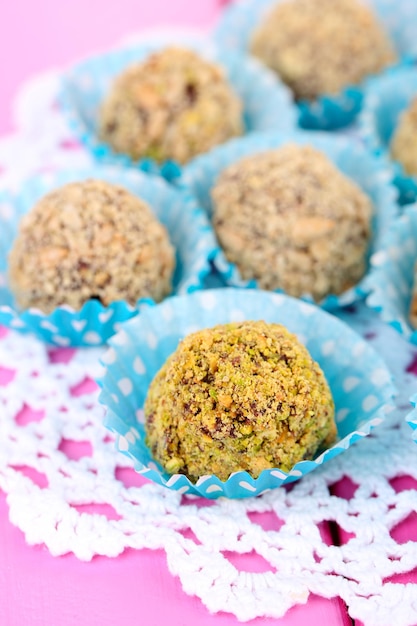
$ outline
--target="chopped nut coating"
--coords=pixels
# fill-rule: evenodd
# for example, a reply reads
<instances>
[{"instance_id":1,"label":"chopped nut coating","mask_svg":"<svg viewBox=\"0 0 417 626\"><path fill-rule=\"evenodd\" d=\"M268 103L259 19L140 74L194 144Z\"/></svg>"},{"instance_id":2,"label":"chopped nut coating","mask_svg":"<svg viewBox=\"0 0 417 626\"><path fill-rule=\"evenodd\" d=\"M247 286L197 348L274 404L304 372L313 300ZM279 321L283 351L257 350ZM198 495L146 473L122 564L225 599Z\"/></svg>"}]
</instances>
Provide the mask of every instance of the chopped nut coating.
<instances>
[{"instance_id":1,"label":"chopped nut coating","mask_svg":"<svg viewBox=\"0 0 417 626\"><path fill-rule=\"evenodd\" d=\"M333 398L322 371L303 345L281 325L255 321L221 325L194 333L185 338L151 383L145 409L147 440L155 459L170 473L184 473L193 481L204 475L213 474L225 481L232 472L246 470L255 478L265 469L277 467L288 472L297 461L312 458L320 446L330 445L336 436Z\"/></svg>"},{"instance_id":2,"label":"chopped nut coating","mask_svg":"<svg viewBox=\"0 0 417 626\"><path fill-rule=\"evenodd\" d=\"M98 180L87 180L68 184L44 196L21 221L19 233L9 256L9 272L10 284L20 308L36 307L47 313L60 305L65 304L77 309L81 308L85 301L92 298L98 299L106 306L117 300L125 300L133 305L140 297L149 297L159 301L170 293L175 256L165 228L157 219L147 204L123 188Z\"/></svg>"}]
</instances>

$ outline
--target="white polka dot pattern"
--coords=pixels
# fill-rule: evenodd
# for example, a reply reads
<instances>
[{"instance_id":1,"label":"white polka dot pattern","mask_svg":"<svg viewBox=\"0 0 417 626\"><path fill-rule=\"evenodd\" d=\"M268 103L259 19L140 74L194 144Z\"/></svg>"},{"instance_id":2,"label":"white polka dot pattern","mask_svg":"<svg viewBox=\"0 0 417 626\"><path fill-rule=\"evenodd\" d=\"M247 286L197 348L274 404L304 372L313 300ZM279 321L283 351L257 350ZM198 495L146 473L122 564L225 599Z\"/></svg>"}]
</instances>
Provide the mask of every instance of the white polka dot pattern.
<instances>
[{"instance_id":1,"label":"white polka dot pattern","mask_svg":"<svg viewBox=\"0 0 417 626\"><path fill-rule=\"evenodd\" d=\"M313 357L318 360L330 383L336 406L338 419L339 441L312 461L299 462L288 475L282 472L278 475L266 469L256 481L244 472L238 472L222 484L215 476L193 485L183 474L171 478L160 468L149 472L147 476L159 484L212 498L225 495L231 498L245 498L296 479L337 455L357 439L364 437L379 420L384 418L385 406L392 399L393 387L390 374L377 354L346 326L317 308L285 296L278 296L266 292L230 289L211 290L171 299L142 314L124 325L123 331L110 340L110 359L105 355L103 361L105 371L100 383L103 388L100 399L108 408L106 422L109 428L126 437L126 431L136 426L140 435L129 443L127 450L123 439L123 451L133 458L137 468L148 466L152 456L146 446L143 425L136 423L135 414L143 407L149 383L183 336L198 329L231 321L236 311L246 319L261 319L282 323L304 340ZM360 362L350 353L353 345L357 352L360 343L364 344ZM168 323L164 312L166 306L170 312ZM385 385L375 384L374 380L385 380ZM120 396L115 404L113 394ZM124 401L130 403L128 412ZM189 320L198 320L190 325ZM220 487L212 490L213 485Z\"/></svg>"},{"instance_id":2,"label":"white polka dot pattern","mask_svg":"<svg viewBox=\"0 0 417 626\"><path fill-rule=\"evenodd\" d=\"M176 269L173 288L174 293L185 293L203 288L203 282L211 269L209 260L216 248L215 238L206 216L187 192L174 189L161 180L141 172L131 172L109 167L91 167L80 171L68 171L46 175L39 175L20 186L16 193L0 192L0 206L9 206L9 202L14 208L14 213L0 211L0 271L7 271L7 259L9 250L16 233L20 217L27 212L37 200L49 190L70 181L88 178L100 178L123 186L149 203L159 219L166 227L176 251ZM12 294L6 284L0 286L0 324L20 329L24 332L33 332L45 342L63 346L96 346L103 343L116 332L119 324L137 314L137 309L124 302L116 302L106 308L96 301L88 301L79 312L65 306L59 307L49 316L35 310L20 312L15 308ZM140 306L146 306L144 301ZM149 341L155 340L150 336Z\"/></svg>"},{"instance_id":3,"label":"white polka dot pattern","mask_svg":"<svg viewBox=\"0 0 417 626\"><path fill-rule=\"evenodd\" d=\"M417 205L409 205L399 220L394 223L387 236L385 253L371 257L372 268L368 281L369 294L367 298L367 304L380 315L382 319L402 334L412 343L417 344L417 331L411 326L409 318L409 310L414 278L414 267L417 260Z\"/></svg>"},{"instance_id":4,"label":"white polka dot pattern","mask_svg":"<svg viewBox=\"0 0 417 626\"><path fill-rule=\"evenodd\" d=\"M376 158L366 150L356 141L350 138L317 132L285 131L265 134L256 134L232 140L196 158L189 164L185 166L180 180L182 185L189 188L210 219L212 213L211 198L211 190L222 170L245 156L291 143L302 145L310 145L323 152L340 171L357 183L370 198L374 207L374 214L372 220L372 235L367 256L378 252L384 244L385 236L398 212L397 201L397 190L391 182L391 172L386 163ZM213 263L227 285L237 287L256 288L256 280L243 280L237 267L227 260L223 251L219 246L213 259ZM319 303L322 308L333 311L358 301L367 291L367 273L356 285L339 295L330 294ZM307 294L304 298L307 302L312 302L312 296Z\"/></svg>"}]
</instances>

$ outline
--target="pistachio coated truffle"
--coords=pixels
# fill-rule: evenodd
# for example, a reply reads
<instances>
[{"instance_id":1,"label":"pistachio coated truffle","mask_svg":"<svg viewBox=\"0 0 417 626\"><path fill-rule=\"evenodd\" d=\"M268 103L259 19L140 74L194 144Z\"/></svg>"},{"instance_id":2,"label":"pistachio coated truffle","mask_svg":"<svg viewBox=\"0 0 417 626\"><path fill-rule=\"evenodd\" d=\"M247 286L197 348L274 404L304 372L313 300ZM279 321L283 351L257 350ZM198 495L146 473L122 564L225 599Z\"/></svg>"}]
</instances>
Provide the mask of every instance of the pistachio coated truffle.
<instances>
[{"instance_id":1,"label":"pistachio coated truffle","mask_svg":"<svg viewBox=\"0 0 417 626\"><path fill-rule=\"evenodd\" d=\"M379 72L395 60L395 53L387 35L370 9L356 0L288 0L276 4L255 30L251 42L251 52L278 74L291 87L297 99L313 99L323 94L336 94L349 85L355 85L361 82L368 76Z\"/></svg>"},{"instance_id":2,"label":"pistachio coated truffle","mask_svg":"<svg viewBox=\"0 0 417 626\"><path fill-rule=\"evenodd\" d=\"M21 221L19 231L9 256L9 274L10 284L20 308L37 307L47 314L58 306L65 304L77 310L88 300L94 298L106 306L117 300L125 300L133 305L140 297L149 297L158 301L170 293L175 256L165 228L156 218L147 204L123 188L103 181L92 180L70 183L44 196Z\"/></svg>"},{"instance_id":3,"label":"pistachio coated truffle","mask_svg":"<svg viewBox=\"0 0 417 626\"><path fill-rule=\"evenodd\" d=\"M212 190L214 227L219 241L229 261L236 264L244 280L255 279L261 288L272 290L280 289L296 297L310 293L317 302L329 294L340 294L357 283L364 273L366 266L366 253L370 238L372 206L368 196L351 180L341 173L325 155L312 147L289 144L280 148L248 156L224 169Z\"/></svg>"},{"instance_id":4,"label":"pistachio coated truffle","mask_svg":"<svg viewBox=\"0 0 417 626\"><path fill-rule=\"evenodd\" d=\"M116 152L126 154L135 160L149 156L159 162L170 160L185 163L195 156L241 133L243 129L241 101L235 94L220 67L203 59L193 51L176 47L169 47L153 54L143 62L130 67L117 77L102 105L99 122L99 134Z\"/></svg>"},{"instance_id":5,"label":"pistachio coated truffle","mask_svg":"<svg viewBox=\"0 0 417 626\"><path fill-rule=\"evenodd\" d=\"M256 478L263 470L276 467L288 472L299 460L312 458L320 447L330 445L336 436L333 399L323 373L304 346L283 325L266 323L262 321L244 321L202 330L187 336L158 373L151 384L145 406L145 421L148 444L155 459L170 473L184 473L194 482L203 475L212 474L225 481L231 473L244 470Z\"/></svg>"},{"instance_id":6,"label":"pistachio coated truffle","mask_svg":"<svg viewBox=\"0 0 417 626\"><path fill-rule=\"evenodd\" d=\"M394 132L391 142L391 152L393 159L401 163L407 174L412 175L417 175L417 98L415 98L406 110L400 115L399 122Z\"/></svg>"}]
</instances>

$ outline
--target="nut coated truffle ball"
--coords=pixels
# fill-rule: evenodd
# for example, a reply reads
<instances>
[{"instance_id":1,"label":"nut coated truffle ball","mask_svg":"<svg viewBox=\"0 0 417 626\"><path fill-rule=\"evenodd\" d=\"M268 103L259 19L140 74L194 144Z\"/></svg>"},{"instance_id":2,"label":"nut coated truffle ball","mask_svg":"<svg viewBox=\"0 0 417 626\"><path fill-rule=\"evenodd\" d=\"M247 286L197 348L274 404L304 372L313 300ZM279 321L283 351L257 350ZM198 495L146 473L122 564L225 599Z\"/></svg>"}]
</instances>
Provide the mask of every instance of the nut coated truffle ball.
<instances>
[{"instance_id":1,"label":"nut coated truffle ball","mask_svg":"<svg viewBox=\"0 0 417 626\"><path fill-rule=\"evenodd\" d=\"M393 136L391 143L391 152L393 159L401 163L408 175L417 175L417 98L412 101L408 108L404 111L400 117L399 122Z\"/></svg>"},{"instance_id":2,"label":"nut coated truffle ball","mask_svg":"<svg viewBox=\"0 0 417 626\"><path fill-rule=\"evenodd\" d=\"M114 301L124 300L133 305L140 297L149 297L159 301L171 291L171 280L174 264L174 251L165 229L158 221L147 204L121 187L97 180L88 180L68 184L44 196L21 221L19 233L9 256L9 272L10 284L20 308L36 307L47 313L63 303L79 310L88 299L98 299L105 307Z\"/></svg>"},{"instance_id":3,"label":"nut coated truffle ball","mask_svg":"<svg viewBox=\"0 0 417 626\"><path fill-rule=\"evenodd\" d=\"M265 469L276 467L288 472L299 460L312 458L320 446L330 445L336 436L333 398L322 371L304 346L281 325L256 320L217 326L191 334L183 340L153 380L145 406L145 421L148 444L156 460L170 473L184 473L193 481L204 475L213 474L224 481L234 472L244 470L256 478Z\"/></svg>"},{"instance_id":4,"label":"nut coated truffle ball","mask_svg":"<svg viewBox=\"0 0 417 626\"><path fill-rule=\"evenodd\" d=\"M192 51L174 47L154 53L146 60L125 70L115 81L101 108L99 124L99 134L116 152L127 154L134 159L149 157L159 162L172 160L183 163L232 137L243 133L242 104L228 83L220 67L201 58Z\"/></svg>"},{"instance_id":5,"label":"nut coated truffle ball","mask_svg":"<svg viewBox=\"0 0 417 626\"><path fill-rule=\"evenodd\" d=\"M395 60L395 55L390 41L370 9L355 0L289 0L277 4L254 31L251 43L251 52L278 74L291 87L297 99L313 99L322 94L337 94L345 87L358 84L369 75L379 72Z\"/></svg>"},{"instance_id":6,"label":"nut coated truffle ball","mask_svg":"<svg viewBox=\"0 0 417 626\"><path fill-rule=\"evenodd\" d=\"M330 294L340 294L358 282L364 273L366 265L366 253L370 235L371 202L355 183L342 174L322 153L308 146L287 145L281 148L246 157L224 169L212 191L213 207L213 223L220 243L229 261L236 264L243 279L256 279L260 287L269 290L281 289L296 297L309 294L317 301Z\"/></svg>"}]
</instances>

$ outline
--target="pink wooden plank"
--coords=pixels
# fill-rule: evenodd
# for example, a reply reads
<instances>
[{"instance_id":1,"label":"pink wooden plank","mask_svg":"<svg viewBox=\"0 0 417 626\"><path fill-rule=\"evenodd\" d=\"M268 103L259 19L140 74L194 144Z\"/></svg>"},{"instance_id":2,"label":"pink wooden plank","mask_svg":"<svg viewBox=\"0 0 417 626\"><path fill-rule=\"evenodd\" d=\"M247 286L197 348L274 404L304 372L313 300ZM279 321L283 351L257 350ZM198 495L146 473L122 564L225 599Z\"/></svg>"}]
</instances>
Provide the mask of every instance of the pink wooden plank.
<instances>
[{"instance_id":1,"label":"pink wooden plank","mask_svg":"<svg viewBox=\"0 0 417 626\"><path fill-rule=\"evenodd\" d=\"M9 626L43 626L51 624L89 626L96 624L107 626L128 622L150 626L164 625L177 626L238 626L239 622L233 616L223 613L214 615L209 614L198 598L187 596L182 590L180 582L167 571L165 554L161 551L128 551L116 559L97 557L88 563L81 562L71 555L55 558L42 546L31 547L27 545L21 532L10 524L5 496L0 492L0 623ZM248 622L249 626L296 626L322 624L333 626L349 626L343 604L338 600L327 600L312 595L307 605L292 608L283 619L259 618Z\"/></svg>"}]
</instances>

